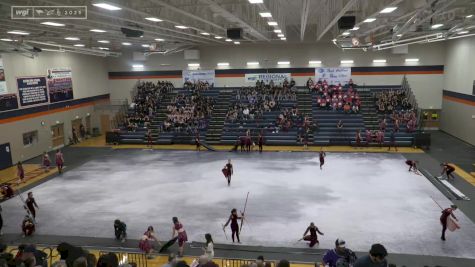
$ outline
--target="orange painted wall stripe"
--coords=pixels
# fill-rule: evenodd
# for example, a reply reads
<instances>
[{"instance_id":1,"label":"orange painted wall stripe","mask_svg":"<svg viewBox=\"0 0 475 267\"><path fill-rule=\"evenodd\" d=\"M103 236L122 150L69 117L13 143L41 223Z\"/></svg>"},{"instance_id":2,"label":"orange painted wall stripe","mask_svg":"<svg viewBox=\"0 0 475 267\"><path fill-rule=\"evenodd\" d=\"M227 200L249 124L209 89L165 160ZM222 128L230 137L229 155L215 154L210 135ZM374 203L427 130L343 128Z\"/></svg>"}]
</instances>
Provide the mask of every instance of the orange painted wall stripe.
<instances>
[{"instance_id":1,"label":"orange painted wall stripe","mask_svg":"<svg viewBox=\"0 0 475 267\"><path fill-rule=\"evenodd\" d=\"M440 70L435 71L398 71L380 72L352 72L351 75L392 75L411 74L444 74L444 71L442 70Z\"/></svg>"},{"instance_id":2,"label":"orange painted wall stripe","mask_svg":"<svg viewBox=\"0 0 475 267\"><path fill-rule=\"evenodd\" d=\"M245 74L238 73L236 74L216 74L215 76L220 78L224 78L239 77L245 77Z\"/></svg>"},{"instance_id":3,"label":"orange painted wall stripe","mask_svg":"<svg viewBox=\"0 0 475 267\"><path fill-rule=\"evenodd\" d=\"M44 111L28 114L18 116L9 118L3 119L0 120L0 124L12 123L13 122L29 119L38 117L52 114L66 111L93 105L97 103L99 103L109 101L109 99L105 99L103 100L96 100L96 101L77 104L73 106L68 106L60 108Z\"/></svg>"},{"instance_id":4,"label":"orange painted wall stripe","mask_svg":"<svg viewBox=\"0 0 475 267\"><path fill-rule=\"evenodd\" d=\"M469 105L471 106L475 106L475 102L473 101L468 100L464 99L456 98L457 97L448 96L444 95L446 96L442 96L444 97L442 98L450 101L457 102L463 104Z\"/></svg>"},{"instance_id":5,"label":"orange painted wall stripe","mask_svg":"<svg viewBox=\"0 0 475 267\"><path fill-rule=\"evenodd\" d=\"M109 79L112 80L132 79L147 79L160 78L158 79L167 78L182 78L182 76L180 75L151 75L147 76L109 76Z\"/></svg>"},{"instance_id":6,"label":"orange painted wall stripe","mask_svg":"<svg viewBox=\"0 0 475 267\"><path fill-rule=\"evenodd\" d=\"M307 73L291 73L291 76L315 76L315 72L309 72Z\"/></svg>"}]
</instances>

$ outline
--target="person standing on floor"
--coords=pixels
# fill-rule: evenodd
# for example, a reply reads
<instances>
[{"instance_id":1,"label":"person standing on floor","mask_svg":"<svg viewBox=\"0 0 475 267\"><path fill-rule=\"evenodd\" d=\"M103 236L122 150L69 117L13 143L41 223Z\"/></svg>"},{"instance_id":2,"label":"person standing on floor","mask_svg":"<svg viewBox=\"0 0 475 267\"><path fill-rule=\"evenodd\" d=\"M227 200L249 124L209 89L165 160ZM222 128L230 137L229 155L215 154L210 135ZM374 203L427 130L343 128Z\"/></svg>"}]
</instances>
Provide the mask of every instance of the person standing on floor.
<instances>
[{"instance_id":1,"label":"person standing on floor","mask_svg":"<svg viewBox=\"0 0 475 267\"><path fill-rule=\"evenodd\" d=\"M210 233L207 233L206 235L205 233L206 245L203 249L205 253L209 260L212 260L214 257L214 243L212 237Z\"/></svg>"},{"instance_id":2,"label":"person standing on floor","mask_svg":"<svg viewBox=\"0 0 475 267\"><path fill-rule=\"evenodd\" d=\"M440 221L442 226L442 231L441 240L445 241L446 240L445 235L445 233L447 229L447 221L449 216L450 216L454 219L457 220L457 219L453 213L458 207L455 205L451 205L450 208L447 208L443 210L442 209L442 213L440 217Z\"/></svg>"},{"instance_id":3,"label":"person standing on floor","mask_svg":"<svg viewBox=\"0 0 475 267\"><path fill-rule=\"evenodd\" d=\"M17 164L17 175L19 179L19 183L23 183L24 182L25 174L23 166L21 161L20 160Z\"/></svg>"},{"instance_id":4,"label":"person standing on floor","mask_svg":"<svg viewBox=\"0 0 475 267\"><path fill-rule=\"evenodd\" d=\"M356 146L356 147L360 147L361 145L361 134L359 128L356 132L355 140Z\"/></svg>"},{"instance_id":5,"label":"person standing on floor","mask_svg":"<svg viewBox=\"0 0 475 267\"><path fill-rule=\"evenodd\" d=\"M383 245L379 244L373 244L370 249L369 254L362 257L358 258L353 266L354 267L387 267L388 265L386 258L388 254L387 251Z\"/></svg>"},{"instance_id":6,"label":"person standing on floor","mask_svg":"<svg viewBox=\"0 0 475 267\"><path fill-rule=\"evenodd\" d=\"M195 142L197 152L198 150L199 152L201 147L200 136L199 131L197 131L195 138Z\"/></svg>"},{"instance_id":7,"label":"person standing on floor","mask_svg":"<svg viewBox=\"0 0 475 267\"><path fill-rule=\"evenodd\" d=\"M33 218L34 219L36 220L36 213L35 206L38 210L39 208L33 196L33 194L32 192L28 192L28 196L26 200L25 201L26 206Z\"/></svg>"},{"instance_id":8,"label":"person standing on floor","mask_svg":"<svg viewBox=\"0 0 475 267\"><path fill-rule=\"evenodd\" d=\"M228 162L224 167L222 171L226 178L228 183L228 186L230 186L231 180L231 178L233 174L233 166L230 159L228 159Z\"/></svg>"},{"instance_id":9,"label":"person standing on floor","mask_svg":"<svg viewBox=\"0 0 475 267\"><path fill-rule=\"evenodd\" d=\"M148 147L152 148L153 142L152 136L152 132L151 129L148 129L146 134L147 140L147 147Z\"/></svg>"},{"instance_id":10,"label":"person standing on floor","mask_svg":"<svg viewBox=\"0 0 475 267\"><path fill-rule=\"evenodd\" d=\"M177 254L181 257L183 257L183 254L185 242L187 242L188 241L187 236L187 234L183 226L176 216L172 218L173 223L172 234L172 238L177 238L178 240L179 250L179 254Z\"/></svg>"},{"instance_id":11,"label":"person standing on floor","mask_svg":"<svg viewBox=\"0 0 475 267\"><path fill-rule=\"evenodd\" d=\"M59 174L63 173L62 172L62 171L64 164L64 157L61 151L61 150L58 149L55 155L55 159Z\"/></svg>"},{"instance_id":12,"label":"person standing on floor","mask_svg":"<svg viewBox=\"0 0 475 267\"><path fill-rule=\"evenodd\" d=\"M388 148L388 152L389 151L391 150L391 146L394 147L396 152L399 150L397 150L396 141L395 132L392 128L390 134L390 140Z\"/></svg>"},{"instance_id":13,"label":"person standing on floor","mask_svg":"<svg viewBox=\"0 0 475 267\"><path fill-rule=\"evenodd\" d=\"M306 230L303 235L302 240L309 241L310 241L309 246L310 247L314 247L315 244L319 244L318 237L317 233L321 235L325 235L323 233L319 231L318 226L317 228L313 222L312 221ZM310 235L307 235L308 232L310 232Z\"/></svg>"},{"instance_id":14,"label":"person standing on floor","mask_svg":"<svg viewBox=\"0 0 475 267\"><path fill-rule=\"evenodd\" d=\"M50 167L51 163L48 153L45 151L43 155L42 160L43 167L45 170L45 172L48 172Z\"/></svg>"},{"instance_id":15,"label":"person standing on floor","mask_svg":"<svg viewBox=\"0 0 475 267\"><path fill-rule=\"evenodd\" d=\"M243 213L241 217L238 216L236 208L232 209L230 217L229 217L227 222L224 224L223 229L231 222L231 225L230 225L232 233L232 238L233 244L235 241L235 235L238 243L240 243L239 232L239 227L238 220L242 219L244 217Z\"/></svg>"},{"instance_id":16,"label":"person standing on floor","mask_svg":"<svg viewBox=\"0 0 475 267\"><path fill-rule=\"evenodd\" d=\"M259 134L258 141L259 152L262 152L263 150L263 138L262 134Z\"/></svg>"},{"instance_id":17,"label":"person standing on floor","mask_svg":"<svg viewBox=\"0 0 475 267\"><path fill-rule=\"evenodd\" d=\"M322 148L321 149L319 153L320 171L321 169L322 171L322 167L324 164L324 158L326 157L326 153L324 152Z\"/></svg>"}]
</instances>

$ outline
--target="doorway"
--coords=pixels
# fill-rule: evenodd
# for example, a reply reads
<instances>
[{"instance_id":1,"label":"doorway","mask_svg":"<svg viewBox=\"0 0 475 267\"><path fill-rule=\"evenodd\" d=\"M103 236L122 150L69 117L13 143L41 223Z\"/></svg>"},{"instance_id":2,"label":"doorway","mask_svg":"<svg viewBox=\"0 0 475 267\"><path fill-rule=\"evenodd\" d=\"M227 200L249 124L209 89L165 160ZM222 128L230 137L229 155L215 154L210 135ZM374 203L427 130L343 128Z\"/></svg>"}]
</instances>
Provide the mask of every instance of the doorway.
<instances>
[{"instance_id":1,"label":"doorway","mask_svg":"<svg viewBox=\"0 0 475 267\"><path fill-rule=\"evenodd\" d=\"M12 166L11 148L10 143L0 144L0 169L4 169L9 167Z\"/></svg>"},{"instance_id":2,"label":"doorway","mask_svg":"<svg viewBox=\"0 0 475 267\"><path fill-rule=\"evenodd\" d=\"M51 126L52 142L52 147L55 148L59 147L64 146L64 124L56 124L58 125Z\"/></svg>"},{"instance_id":3,"label":"doorway","mask_svg":"<svg viewBox=\"0 0 475 267\"><path fill-rule=\"evenodd\" d=\"M101 133L104 134L107 132L111 130L110 119L109 115L101 115L100 119L101 123Z\"/></svg>"}]
</instances>

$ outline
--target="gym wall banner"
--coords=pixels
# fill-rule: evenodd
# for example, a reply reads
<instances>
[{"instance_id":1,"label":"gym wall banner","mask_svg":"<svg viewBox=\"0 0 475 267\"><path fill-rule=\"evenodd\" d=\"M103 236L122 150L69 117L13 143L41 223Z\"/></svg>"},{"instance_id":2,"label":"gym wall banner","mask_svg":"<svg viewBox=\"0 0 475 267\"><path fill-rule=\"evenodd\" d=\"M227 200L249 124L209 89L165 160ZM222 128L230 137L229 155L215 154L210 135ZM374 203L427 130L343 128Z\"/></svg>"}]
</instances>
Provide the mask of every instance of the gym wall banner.
<instances>
[{"instance_id":1,"label":"gym wall banner","mask_svg":"<svg viewBox=\"0 0 475 267\"><path fill-rule=\"evenodd\" d=\"M58 102L73 99L73 93L72 74L71 69L66 67L67 68L54 68L48 69L47 77L47 81L49 93L50 103Z\"/></svg>"},{"instance_id":2,"label":"gym wall banner","mask_svg":"<svg viewBox=\"0 0 475 267\"><path fill-rule=\"evenodd\" d=\"M5 77L5 73L4 69L3 62L2 58L0 58L0 95L7 94L8 92Z\"/></svg>"},{"instance_id":3,"label":"gym wall banner","mask_svg":"<svg viewBox=\"0 0 475 267\"><path fill-rule=\"evenodd\" d=\"M250 74L245 74L245 82L247 83L251 83L255 84L257 80L262 81L262 80L267 84L272 80L276 85L284 82L285 79L290 82L291 78L291 73L252 73Z\"/></svg>"},{"instance_id":4,"label":"gym wall banner","mask_svg":"<svg viewBox=\"0 0 475 267\"><path fill-rule=\"evenodd\" d=\"M204 82L208 81L209 85L211 85L215 83L215 71L213 70L183 70L182 74L183 78L183 82L191 81L193 83L200 81Z\"/></svg>"},{"instance_id":5,"label":"gym wall banner","mask_svg":"<svg viewBox=\"0 0 475 267\"><path fill-rule=\"evenodd\" d=\"M349 67L337 67L333 68L315 68L315 79L316 81L321 80L326 80L328 84L330 84L337 85L341 83L343 85L348 84L348 83L351 78L351 68Z\"/></svg>"},{"instance_id":6,"label":"gym wall banner","mask_svg":"<svg viewBox=\"0 0 475 267\"><path fill-rule=\"evenodd\" d=\"M33 77L17 77L17 83L19 95L20 103L21 106L27 106L39 104L48 103L47 82L46 77L42 76L37 76Z\"/></svg>"}]
</instances>

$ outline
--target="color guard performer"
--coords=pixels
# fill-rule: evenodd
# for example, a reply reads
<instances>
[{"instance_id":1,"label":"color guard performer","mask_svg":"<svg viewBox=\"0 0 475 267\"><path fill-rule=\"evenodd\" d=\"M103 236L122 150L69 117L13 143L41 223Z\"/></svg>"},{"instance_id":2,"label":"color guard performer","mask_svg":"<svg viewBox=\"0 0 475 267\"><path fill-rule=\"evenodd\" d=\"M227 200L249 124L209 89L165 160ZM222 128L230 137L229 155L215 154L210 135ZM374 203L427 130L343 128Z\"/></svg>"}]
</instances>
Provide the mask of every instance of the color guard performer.
<instances>
[{"instance_id":1,"label":"color guard performer","mask_svg":"<svg viewBox=\"0 0 475 267\"><path fill-rule=\"evenodd\" d=\"M446 174L448 182L449 180L450 182L450 178L452 178L452 182L455 178L456 177L452 174L455 170L455 168L447 163L448 162L443 162L445 163L441 163L440 166L444 168L443 169L441 175L437 178L442 178L444 173Z\"/></svg>"},{"instance_id":2,"label":"color guard performer","mask_svg":"<svg viewBox=\"0 0 475 267\"><path fill-rule=\"evenodd\" d=\"M173 223L173 227L172 238L177 238L179 247L179 256L181 257L183 256L184 244L188 241L187 236L187 234L183 226L176 216L172 218Z\"/></svg>"},{"instance_id":3,"label":"color guard performer","mask_svg":"<svg viewBox=\"0 0 475 267\"><path fill-rule=\"evenodd\" d=\"M55 159L59 174L63 173L62 172L62 171L64 164L64 158L62 152L58 149L55 155Z\"/></svg>"},{"instance_id":4,"label":"color guard performer","mask_svg":"<svg viewBox=\"0 0 475 267\"><path fill-rule=\"evenodd\" d=\"M418 169L417 168L418 161L408 160L407 159L405 163L409 166L408 172L409 170L409 172L412 171L417 173Z\"/></svg>"},{"instance_id":5,"label":"color guard performer","mask_svg":"<svg viewBox=\"0 0 475 267\"><path fill-rule=\"evenodd\" d=\"M319 153L320 169L322 170L322 166L324 165L324 158L326 157L326 153L325 153L322 148L321 151Z\"/></svg>"},{"instance_id":6,"label":"color guard performer","mask_svg":"<svg viewBox=\"0 0 475 267\"><path fill-rule=\"evenodd\" d=\"M234 244L235 241L235 235L239 244L240 243L239 232L239 227L238 220L244 218L244 214L241 213L242 216L241 217L237 215L237 211L234 207L234 209L232 209L231 214L227 222L224 224L223 229L224 230L227 225L231 222L231 225L230 225L232 233L232 238Z\"/></svg>"},{"instance_id":7,"label":"color guard performer","mask_svg":"<svg viewBox=\"0 0 475 267\"><path fill-rule=\"evenodd\" d=\"M198 131L197 132L195 138L195 143L197 152L198 151L200 151L201 144L200 141L200 135Z\"/></svg>"},{"instance_id":8,"label":"color guard performer","mask_svg":"<svg viewBox=\"0 0 475 267\"><path fill-rule=\"evenodd\" d=\"M146 136L147 138L147 146L151 148L153 144L152 133L153 132L149 129L148 128Z\"/></svg>"},{"instance_id":9,"label":"color guard performer","mask_svg":"<svg viewBox=\"0 0 475 267\"><path fill-rule=\"evenodd\" d=\"M38 210L39 208L33 196L33 194L32 192L28 192L28 196L26 200L25 199L25 203L28 209L34 220L36 220L36 213L35 206Z\"/></svg>"},{"instance_id":10,"label":"color guard performer","mask_svg":"<svg viewBox=\"0 0 475 267\"><path fill-rule=\"evenodd\" d=\"M43 167L45 170L45 172L48 172L50 167L51 163L49 156L47 152L44 152L42 160Z\"/></svg>"},{"instance_id":11,"label":"color guard performer","mask_svg":"<svg viewBox=\"0 0 475 267\"><path fill-rule=\"evenodd\" d=\"M442 231L441 240L445 241L445 234L447 227L447 221L449 218L447 217L451 216L454 219L458 221L454 214L453 213L456 209L457 211L457 206L452 204L450 208L447 208L442 211L442 215L440 217L440 221L442 225Z\"/></svg>"},{"instance_id":12,"label":"color guard performer","mask_svg":"<svg viewBox=\"0 0 475 267\"><path fill-rule=\"evenodd\" d=\"M356 142L356 147L360 147L361 143L361 134L359 128L356 132L355 140Z\"/></svg>"},{"instance_id":13,"label":"color guard performer","mask_svg":"<svg viewBox=\"0 0 475 267\"><path fill-rule=\"evenodd\" d=\"M263 138L262 134L259 134L258 140L259 152L262 152L263 150Z\"/></svg>"},{"instance_id":14,"label":"color guard performer","mask_svg":"<svg viewBox=\"0 0 475 267\"><path fill-rule=\"evenodd\" d=\"M228 163L226 164L222 170L222 171L228 182L228 186L230 186L231 181L231 177L233 174L233 166L230 159L228 159Z\"/></svg>"},{"instance_id":15,"label":"color guard performer","mask_svg":"<svg viewBox=\"0 0 475 267\"><path fill-rule=\"evenodd\" d=\"M303 235L303 238L300 240L310 241L309 246L310 247L314 247L315 244L319 244L318 237L317 233L321 235L325 235L323 233L319 231L318 226L317 228L313 222L312 221L306 230ZM308 232L310 232L310 235L307 235Z\"/></svg>"},{"instance_id":16,"label":"color guard performer","mask_svg":"<svg viewBox=\"0 0 475 267\"><path fill-rule=\"evenodd\" d=\"M22 165L22 163L20 160L17 164L17 175L19 179L19 183L22 183L24 180L25 174L24 169Z\"/></svg>"}]
</instances>

